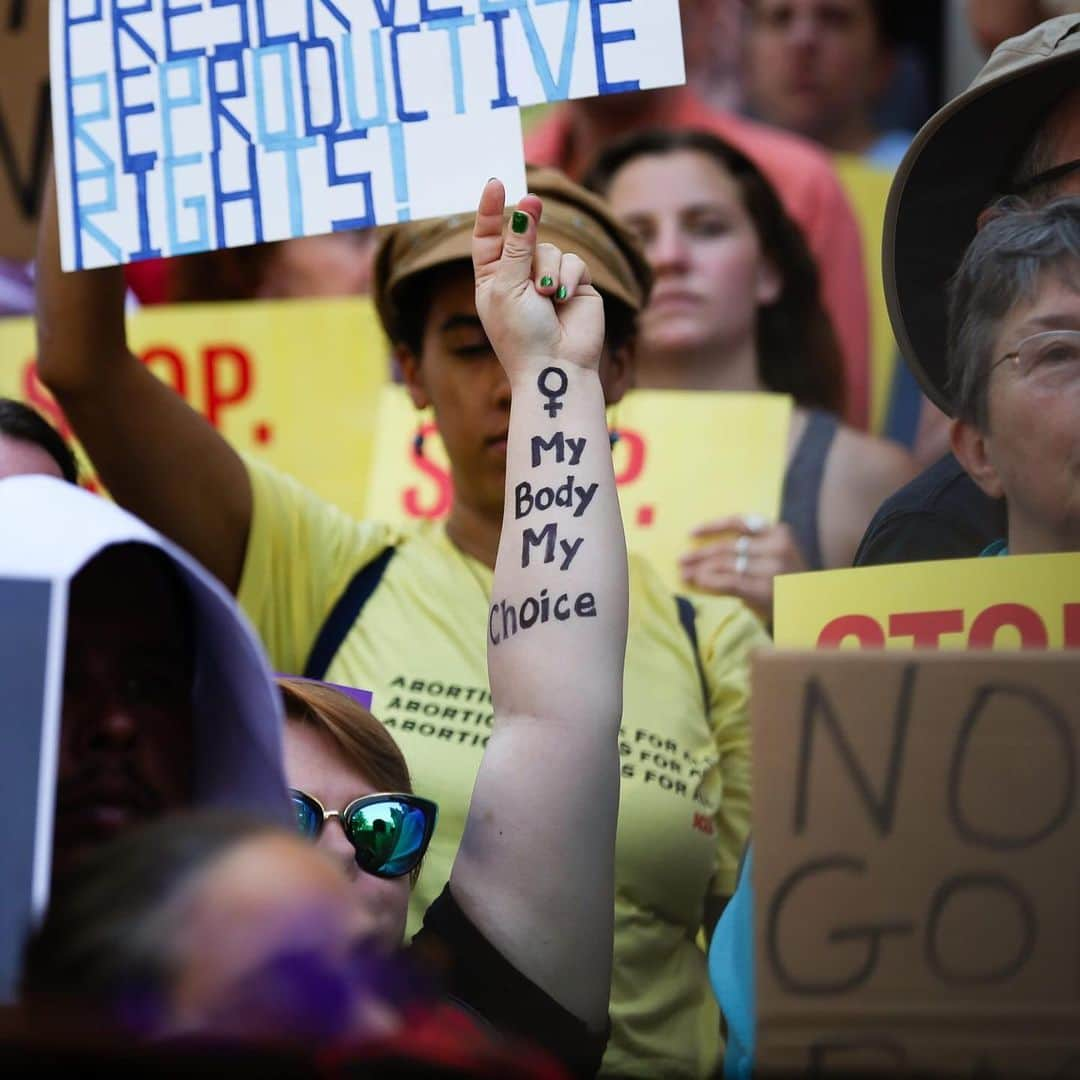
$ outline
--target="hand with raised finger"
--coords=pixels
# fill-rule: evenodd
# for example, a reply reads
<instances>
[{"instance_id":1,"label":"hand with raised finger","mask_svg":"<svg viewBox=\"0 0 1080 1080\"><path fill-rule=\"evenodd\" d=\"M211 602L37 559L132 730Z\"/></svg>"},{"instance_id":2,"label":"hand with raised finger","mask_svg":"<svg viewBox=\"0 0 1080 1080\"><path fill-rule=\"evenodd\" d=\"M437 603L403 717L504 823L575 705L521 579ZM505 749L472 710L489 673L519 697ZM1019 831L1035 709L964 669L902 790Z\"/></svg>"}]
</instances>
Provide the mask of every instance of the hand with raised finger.
<instances>
[{"instance_id":1,"label":"hand with raised finger","mask_svg":"<svg viewBox=\"0 0 1080 1080\"><path fill-rule=\"evenodd\" d=\"M510 378L561 362L592 370L598 369L604 336L603 304L581 259L550 244L537 245L537 227L542 215L542 201L532 194L522 199L506 224L504 220L505 190L498 180L486 184L478 210L473 239L473 254L477 309L485 331Z\"/></svg>"},{"instance_id":2,"label":"hand with raised finger","mask_svg":"<svg viewBox=\"0 0 1080 1080\"><path fill-rule=\"evenodd\" d=\"M790 527L783 523L771 525L743 516L731 516L701 526L692 534L701 544L680 558L680 571L687 584L711 594L733 596L741 599L768 622L772 619L774 580L777 575L806 571L806 565Z\"/></svg>"}]
</instances>

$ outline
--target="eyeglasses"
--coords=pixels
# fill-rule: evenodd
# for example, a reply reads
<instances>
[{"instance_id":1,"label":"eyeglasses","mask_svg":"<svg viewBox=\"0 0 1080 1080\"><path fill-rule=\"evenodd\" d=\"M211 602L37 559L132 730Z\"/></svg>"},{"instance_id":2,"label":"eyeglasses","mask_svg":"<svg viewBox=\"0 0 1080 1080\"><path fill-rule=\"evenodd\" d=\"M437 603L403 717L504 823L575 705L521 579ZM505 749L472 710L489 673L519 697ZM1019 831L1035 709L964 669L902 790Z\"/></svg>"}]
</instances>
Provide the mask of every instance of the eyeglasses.
<instances>
[{"instance_id":1,"label":"eyeglasses","mask_svg":"<svg viewBox=\"0 0 1080 1080\"><path fill-rule=\"evenodd\" d=\"M1013 351L1001 357L991 366L991 370L1008 361L1013 363L1020 376L1026 379L1036 378L1040 380L1062 385L1080 376L1080 330L1051 330L1032 335L1022 340Z\"/></svg>"},{"instance_id":2,"label":"eyeglasses","mask_svg":"<svg viewBox=\"0 0 1080 1080\"><path fill-rule=\"evenodd\" d=\"M1039 186L1053 183L1075 172L1080 171L1080 159L1074 159L1070 161L1060 164L1023 180L1009 187L1006 193L1014 195L1025 195Z\"/></svg>"},{"instance_id":3,"label":"eyeglasses","mask_svg":"<svg viewBox=\"0 0 1080 1080\"><path fill-rule=\"evenodd\" d=\"M336 818L354 849L357 865L366 872L380 878L397 878L410 873L418 867L426 851L436 824L438 808L434 802L410 794L396 793L379 793L355 799L342 810L326 810L318 800L304 791L292 788L290 792L300 833L312 839L318 838L328 820Z\"/></svg>"}]
</instances>

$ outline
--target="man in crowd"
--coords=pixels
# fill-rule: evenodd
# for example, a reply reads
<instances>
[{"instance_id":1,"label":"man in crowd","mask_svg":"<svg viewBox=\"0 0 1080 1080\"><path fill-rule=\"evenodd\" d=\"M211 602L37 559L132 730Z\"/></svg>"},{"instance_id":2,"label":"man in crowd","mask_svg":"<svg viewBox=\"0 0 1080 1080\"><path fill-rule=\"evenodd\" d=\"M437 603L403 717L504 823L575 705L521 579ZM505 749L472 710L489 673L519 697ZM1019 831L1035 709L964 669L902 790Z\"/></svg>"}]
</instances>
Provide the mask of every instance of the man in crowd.
<instances>
[{"instance_id":1,"label":"man in crowd","mask_svg":"<svg viewBox=\"0 0 1080 1080\"><path fill-rule=\"evenodd\" d=\"M114 504L49 476L19 476L0 481L0 519L17 525L0 534L0 583L13 590L29 580L68 589L57 761L54 865L61 874L86 851L130 827L174 809L195 805L227 805L285 823L291 822L281 765L280 702L261 651L224 591L192 560ZM45 634L34 641L19 604L0 604L0 636L44 648ZM22 735L6 729L3 768L19 771L26 766L12 750ZM64 606L52 606L50 619L63 618ZM4 790L28 778L11 774ZM51 757L46 734L42 753Z\"/></svg>"},{"instance_id":2,"label":"man in crowd","mask_svg":"<svg viewBox=\"0 0 1080 1080\"><path fill-rule=\"evenodd\" d=\"M908 132L877 131L874 112L894 70L895 7L886 0L751 0L747 40L745 78L748 106L758 118L819 142L831 150L859 156L889 171L898 165L912 137Z\"/></svg>"},{"instance_id":3,"label":"man in crowd","mask_svg":"<svg viewBox=\"0 0 1080 1080\"><path fill-rule=\"evenodd\" d=\"M889 203L885 236L886 291L893 323L902 352L930 399L951 416L957 408L945 360L947 286L988 210L999 196L1014 192L1035 206L1080 190L1080 15L1058 17L998 48L968 90L944 107L920 132L900 168ZM1006 534L1004 503L983 493L951 453L887 501L871 523L855 558L856 566L974 556Z\"/></svg>"},{"instance_id":4,"label":"man in crowd","mask_svg":"<svg viewBox=\"0 0 1080 1080\"><path fill-rule=\"evenodd\" d=\"M788 211L802 229L819 266L823 299L836 328L844 355L847 380L848 422L865 430L869 415L869 311L859 226L828 158L811 143L705 104L689 87L673 87L569 101L551 111L526 138L526 157L531 164L557 166L574 178L582 176L604 145L620 137L645 128L695 128L709 131L734 144L760 167L775 187ZM698 24L693 15L701 0L683 0L684 31Z\"/></svg>"}]
</instances>

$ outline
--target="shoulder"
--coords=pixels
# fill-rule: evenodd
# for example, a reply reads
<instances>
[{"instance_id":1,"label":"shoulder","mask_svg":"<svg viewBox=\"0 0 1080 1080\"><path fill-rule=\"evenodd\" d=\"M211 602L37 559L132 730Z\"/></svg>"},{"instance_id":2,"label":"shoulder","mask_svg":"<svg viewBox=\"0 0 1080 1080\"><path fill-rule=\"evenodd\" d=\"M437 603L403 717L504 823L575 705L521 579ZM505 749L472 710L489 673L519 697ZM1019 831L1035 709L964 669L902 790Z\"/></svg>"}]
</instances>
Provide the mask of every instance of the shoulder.
<instances>
[{"instance_id":1,"label":"shoulder","mask_svg":"<svg viewBox=\"0 0 1080 1080\"><path fill-rule=\"evenodd\" d=\"M801 170L807 170L811 177L822 175L832 177L836 176L830 158L827 153L814 143L800 136L724 111L712 111L710 125L716 132L741 148L751 156L759 155L763 160Z\"/></svg>"},{"instance_id":2,"label":"shoulder","mask_svg":"<svg viewBox=\"0 0 1080 1080\"><path fill-rule=\"evenodd\" d=\"M912 480L917 471L915 461L909 452L896 443L866 434L842 424L838 427L829 462L826 481L845 493L845 497L873 501L875 509L885 499Z\"/></svg>"},{"instance_id":3,"label":"shoulder","mask_svg":"<svg viewBox=\"0 0 1080 1080\"><path fill-rule=\"evenodd\" d=\"M988 543L1006 531L1007 523L1004 505L982 493L950 453L904 486L883 503L871 523L856 555L858 566L978 555Z\"/></svg>"},{"instance_id":4,"label":"shoulder","mask_svg":"<svg viewBox=\"0 0 1080 1080\"><path fill-rule=\"evenodd\" d=\"M244 458L253 493L253 512L249 547L263 541L276 544L304 545L308 558L356 554L361 561L389 546L398 546L406 536L402 530L382 522L359 520L319 495L291 476L277 470L263 462Z\"/></svg>"}]
</instances>

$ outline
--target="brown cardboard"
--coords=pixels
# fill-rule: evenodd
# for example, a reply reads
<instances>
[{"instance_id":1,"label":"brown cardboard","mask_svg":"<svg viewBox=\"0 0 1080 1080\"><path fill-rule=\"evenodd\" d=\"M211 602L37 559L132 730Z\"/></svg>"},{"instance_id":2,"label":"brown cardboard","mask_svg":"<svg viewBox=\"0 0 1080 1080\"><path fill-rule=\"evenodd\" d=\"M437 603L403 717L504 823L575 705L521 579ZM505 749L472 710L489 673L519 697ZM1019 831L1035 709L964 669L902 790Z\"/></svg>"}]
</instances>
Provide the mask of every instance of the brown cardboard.
<instances>
[{"instance_id":1,"label":"brown cardboard","mask_svg":"<svg viewBox=\"0 0 1080 1080\"><path fill-rule=\"evenodd\" d=\"M757 1063L762 1067L905 1071L927 1069L966 1075L1080 1073L1080 662L1066 654L777 653L758 655L753 673L755 964L758 1016Z\"/></svg>"},{"instance_id":2,"label":"brown cardboard","mask_svg":"<svg viewBox=\"0 0 1080 1080\"><path fill-rule=\"evenodd\" d=\"M48 31L48 0L0 0L0 256L22 260L33 258L37 223L51 152L51 122L49 90Z\"/></svg>"}]
</instances>

